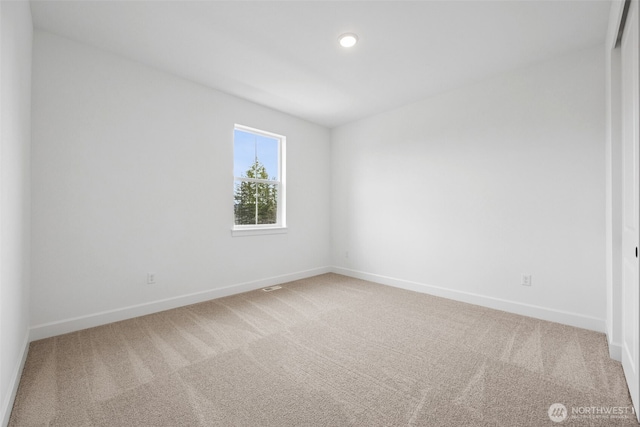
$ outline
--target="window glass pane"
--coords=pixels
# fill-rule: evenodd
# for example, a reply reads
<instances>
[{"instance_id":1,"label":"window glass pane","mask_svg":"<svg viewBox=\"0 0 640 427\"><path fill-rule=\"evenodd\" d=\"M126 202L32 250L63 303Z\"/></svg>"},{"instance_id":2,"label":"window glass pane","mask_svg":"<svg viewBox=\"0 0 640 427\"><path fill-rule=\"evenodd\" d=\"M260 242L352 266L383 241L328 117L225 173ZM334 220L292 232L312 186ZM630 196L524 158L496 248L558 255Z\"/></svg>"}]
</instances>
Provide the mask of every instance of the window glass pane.
<instances>
[{"instance_id":1,"label":"window glass pane","mask_svg":"<svg viewBox=\"0 0 640 427\"><path fill-rule=\"evenodd\" d=\"M278 180L278 148L279 142L277 139L265 137L257 134L256 139L256 152L258 161L262 167L264 166L267 176L265 179L274 180Z\"/></svg>"},{"instance_id":2,"label":"window glass pane","mask_svg":"<svg viewBox=\"0 0 640 427\"><path fill-rule=\"evenodd\" d=\"M254 163L256 158L256 135L239 130L234 130L234 176L239 177L246 177L248 171Z\"/></svg>"},{"instance_id":3,"label":"window glass pane","mask_svg":"<svg viewBox=\"0 0 640 427\"><path fill-rule=\"evenodd\" d=\"M278 180L279 140L251 133L240 130L234 130L234 176L239 177L252 177L271 180ZM248 173L251 169L261 171L256 175L252 176Z\"/></svg>"},{"instance_id":4,"label":"window glass pane","mask_svg":"<svg viewBox=\"0 0 640 427\"><path fill-rule=\"evenodd\" d=\"M259 183L257 185L258 219L258 224L277 224L277 186L274 184L267 184Z\"/></svg>"},{"instance_id":5,"label":"window glass pane","mask_svg":"<svg viewBox=\"0 0 640 427\"><path fill-rule=\"evenodd\" d=\"M260 183L241 181L236 181L234 188L234 213L236 225L277 224L277 214L278 184L272 184Z\"/></svg>"},{"instance_id":6,"label":"window glass pane","mask_svg":"<svg viewBox=\"0 0 640 427\"><path fill-rule=\"evenodd\" d=\"M240 181L236 181L234 188L234 207L235 225L251 225L256 224L256 183Z\"/></svg>"},{"instance_id":7,"label":"window glass pane","mask_svg":"<svg viewBox=\"0 0 640 427\"><path fill-rule=\"evenodd\" d=\"M254 131L237 126L234 130L234 220L235 226L284 225L279 216L279 198L285 196L281 194L282 187L280 172L281 150L283 150L284 137L270 136L260 131Z\"/></svg>"}]
</instances>

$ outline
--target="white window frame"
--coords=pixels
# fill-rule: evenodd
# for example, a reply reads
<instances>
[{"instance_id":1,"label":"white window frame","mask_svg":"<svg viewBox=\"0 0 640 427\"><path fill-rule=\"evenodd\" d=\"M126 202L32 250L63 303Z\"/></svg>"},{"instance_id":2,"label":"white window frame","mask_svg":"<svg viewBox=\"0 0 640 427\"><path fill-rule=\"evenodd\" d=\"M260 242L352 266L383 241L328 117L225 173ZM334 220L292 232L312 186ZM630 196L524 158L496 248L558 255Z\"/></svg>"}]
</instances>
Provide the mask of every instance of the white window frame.
<instances>
[{"instance_id":1,"label":"white window frame","mask_svg":"<svg viewBox=\"0 0 640 427\"><path fill-rule=\"evenodd\" d=\"M253 224L235 225L235 214L233 218L232 237L272 234L279 234L287 232L286 219L286 137L278 134L238 124L234 124L234 133L238 130L278 140L278 173L279 181L264 180L235 176L234 173L233 184L234 192L231 194L235 195L235 183L241 181L246 181L261 182L278 185L277 208L277 223L273 224ZM235 151L234 153L234 167L235 165ZM232 199L234 204L236 199Z\"/></svg>"}]
</instances>

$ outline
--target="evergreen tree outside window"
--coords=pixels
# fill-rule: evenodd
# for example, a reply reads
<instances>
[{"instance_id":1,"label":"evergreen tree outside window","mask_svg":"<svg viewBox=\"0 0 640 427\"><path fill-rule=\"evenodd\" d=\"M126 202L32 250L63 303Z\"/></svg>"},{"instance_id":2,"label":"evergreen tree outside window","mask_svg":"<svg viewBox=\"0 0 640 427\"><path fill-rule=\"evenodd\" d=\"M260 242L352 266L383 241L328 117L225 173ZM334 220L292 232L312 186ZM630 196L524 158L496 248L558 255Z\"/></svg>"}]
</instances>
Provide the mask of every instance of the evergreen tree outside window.
<instances>
[{"instance_id":1,"label":"evergreen tree outside window","mask_svg":"<svg viewBox=\"0 0 640 427\"><path fill-rule=\"evenodd\" d=\"M284 195L284 160L285 137L268 132L236 125L234 131L234 229L285 228Z\"/></svg>"}]
</instances>

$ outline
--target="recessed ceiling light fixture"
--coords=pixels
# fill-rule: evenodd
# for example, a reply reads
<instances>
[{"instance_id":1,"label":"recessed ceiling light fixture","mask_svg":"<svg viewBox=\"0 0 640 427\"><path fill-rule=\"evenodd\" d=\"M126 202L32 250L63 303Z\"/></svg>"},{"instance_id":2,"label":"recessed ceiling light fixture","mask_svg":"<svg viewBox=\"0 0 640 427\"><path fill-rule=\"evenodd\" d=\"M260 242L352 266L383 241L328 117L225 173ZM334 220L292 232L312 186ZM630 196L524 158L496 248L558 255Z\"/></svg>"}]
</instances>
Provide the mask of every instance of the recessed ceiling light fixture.
<instances>
[{"instance_id":1,"label":"recessed ceiling light fixture","mask_svg":"<svg viewBox=\"0 0 640 427\"><path fill-rule=\"evenodd\" d=\"M356 34L350 33L346 33L341 35L338 39L341 46L348 48L352 47L356 44L358 40L358 36Z\"/></svg>"}]
</instances>

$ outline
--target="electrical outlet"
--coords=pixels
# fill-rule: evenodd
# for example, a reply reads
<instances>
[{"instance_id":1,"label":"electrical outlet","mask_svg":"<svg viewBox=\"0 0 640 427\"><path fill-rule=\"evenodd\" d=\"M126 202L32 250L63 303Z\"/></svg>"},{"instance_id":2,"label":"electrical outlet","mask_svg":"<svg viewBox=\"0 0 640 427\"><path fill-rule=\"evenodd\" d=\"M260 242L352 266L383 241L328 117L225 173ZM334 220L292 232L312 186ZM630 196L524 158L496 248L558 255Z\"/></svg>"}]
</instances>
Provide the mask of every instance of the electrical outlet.
<instances>
[{"instance_id":1,"label":"electrical outlet","mask_svg":"<svg viewBox=\"0 0 640 427\"><path fill-rule=\"evenodd\" d=\"M349 256L349 251L345 251L345 258L347 258L348 260Z\"/></svg>"},{"instance_id":2,"label":"electrical outlet","mask_svg":"<svg viewBox=\"0 0 640 427\"><path fill-rule=\"evenodd\" d=\"M147 276L147 284L155 284L156 282L156 277L155 273L148 273Z\"/></svg>"},{"instance_id":3,"label":"electrical outlet","mask_svg":"<svg viewBox=\"0 0 640 427\"><path fill-rule=\"evenodd\" d=\"M528 274L522 274L521 277L521 285L524 286L531 286L532 284L532 276Z\"/></svg>"}]
</instances>

